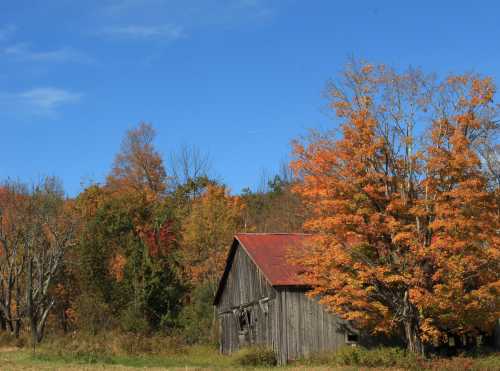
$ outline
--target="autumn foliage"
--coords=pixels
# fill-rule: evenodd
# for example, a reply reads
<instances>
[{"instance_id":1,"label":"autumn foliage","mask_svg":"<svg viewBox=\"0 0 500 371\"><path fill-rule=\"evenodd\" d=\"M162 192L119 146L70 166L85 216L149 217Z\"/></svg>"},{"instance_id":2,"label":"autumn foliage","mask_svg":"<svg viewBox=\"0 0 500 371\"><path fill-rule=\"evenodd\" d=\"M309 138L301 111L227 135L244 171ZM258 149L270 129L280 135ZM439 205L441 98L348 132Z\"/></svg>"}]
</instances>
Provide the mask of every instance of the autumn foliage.
<instances>
[{"instance_id":1,"label":"autumn foliage","mask_svg":"<svg viewBox=\"0 0 500 371\"><path fill-rule=\"evenodd\" d=\"M498 187L483 155L498 129L494 99L495 87L490 79L472 75L451 76L440 82L414 69L400 74L387 67L352 63L345 69L342 82L329 84L328 90L332 107L341 122L337 130L323 134L313 133L308 142L296 142L294 146L295 160L291 165L303 180L294 188L313 213L304 226L317 236L307 256L300 257L308 269L308 278L314 287L311 296L319 295L328 308L361 328L377 333L401 334L412 352L424 352L424 346L446 343L452 337L471 341L479 335L491 334L496 319L500 317L500 256Z\"/></svg>"},{"instance_id":2,"label":"autumn foliage","mask_svg":"<svg viewBox=\"0 0 500 371\"><path fill-rule=\"evenodd\" d=\"M176 161L168 165L154 145L156 132L151 124L143 123L127 131L104 182L91 184L73 199L66 198L58 181L52 177L33 187L19 182L4 181L0 187L0 331L19 337L31 329L34 345L49 331L85 331L93 335L111 330L150 335L154 332L175 336L182 334L186 342L214 341L217 330L212 301L235 232L297 232L305 230L315 234L306 254L293 256L304 268L315 298L360 330L403 337L411 351L422 353L425 348L446 343L452 339L470 343L491 332L500 314L500 235L499 215L500 157L498 153L498 108L495 102L495 87L491 79L473 75L451 76L441 81L414 69L399 73L387 67L352 63L345 70L341 81L328 85L329 103L340 124L327 133L312 132L307 140L294 142L294 161L278 175L264 180L260 190L245 189L238 195L208 173L208 159L194 148L170 157Z\"/></svg>"},{"instance_id":3,"label":"autumn foliage","mask_svg":"<svg viewBox=\"0 0 500 371\"><path fill-rule=\"evenodd\" d=\"M242 213L244 205L240 201L239 197L231 196L226 188L215 184L210 184L199 198L194 201L189 215L183 224L182 237L181 261L189 281L195 285L210 284L215 293L215 288L223 270L229 248L235 232L241 228Z\"/></svg>"}]
</instances>

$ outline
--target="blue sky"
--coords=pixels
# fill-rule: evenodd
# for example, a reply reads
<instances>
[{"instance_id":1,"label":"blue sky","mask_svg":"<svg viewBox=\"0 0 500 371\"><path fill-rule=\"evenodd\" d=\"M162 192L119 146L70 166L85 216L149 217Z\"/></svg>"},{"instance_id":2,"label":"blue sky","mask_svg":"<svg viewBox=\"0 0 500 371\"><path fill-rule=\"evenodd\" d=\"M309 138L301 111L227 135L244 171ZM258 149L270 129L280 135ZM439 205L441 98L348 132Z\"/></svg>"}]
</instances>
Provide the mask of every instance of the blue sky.
<instances>
[{"instance_id":1,"label":"blue sky","mask_svg":"<svg viewBox=\"0 0 500 371\"><path fill-rule=\"evenodd\" d=\"M247 186L257 187L263 171L273 172L290 151L290 141L306 132L308 128L328 128L332 123L323 111L327 102L321 97L327 80L336 76L350 55L376 63L384 63L403 68L410 65L440 73L475 71L500 79L500 4L494 1L413 1L185 0L19 0L0 2L0 157L0 178L17 178L31 183L44 175L57 175L62 179L68 193L73 196L80 191L82 182L101 181L109 170L125 131L141 121L151 122L158 130L157 149L166 156L183 145L193 145L210 155L213 172L236 192Z\"/></svg>"}]
</instances>

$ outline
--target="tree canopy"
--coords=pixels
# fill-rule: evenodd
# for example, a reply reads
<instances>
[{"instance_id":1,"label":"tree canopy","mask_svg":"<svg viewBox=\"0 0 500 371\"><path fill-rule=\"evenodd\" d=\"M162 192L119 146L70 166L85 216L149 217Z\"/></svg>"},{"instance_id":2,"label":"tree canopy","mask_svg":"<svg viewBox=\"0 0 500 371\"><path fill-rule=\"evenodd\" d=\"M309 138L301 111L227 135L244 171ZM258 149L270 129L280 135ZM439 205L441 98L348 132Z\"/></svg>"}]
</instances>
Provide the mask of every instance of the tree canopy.
<instances>
[{"instance_id":1,"label":"tree canopy","mask_svg":"<svg viewBox=\"0 0 500 371\"><path fill-rule=\"evenodd\" d=\"M310 295L320 295L322 303L359 327L382 333L402 333L411 351L423 352L423 345L445 343L450 335L472 336L491 331L500 312L499 192L481 148L492 148L498 128L497 107L494 101L495 87L490 79L474 75L450 76L440 81L413 69L399 73L387 67L353 63L347 66L342 81L330 84L328 90L332 108L341 121L337 131L312 135L309 142L296 142L294 148L296 158L292 165L301 178L294 188L312 212L304 227L317 236L308 256L299 257L308 268L310 281L314 288Z\"/></svg>"}]
</instances>

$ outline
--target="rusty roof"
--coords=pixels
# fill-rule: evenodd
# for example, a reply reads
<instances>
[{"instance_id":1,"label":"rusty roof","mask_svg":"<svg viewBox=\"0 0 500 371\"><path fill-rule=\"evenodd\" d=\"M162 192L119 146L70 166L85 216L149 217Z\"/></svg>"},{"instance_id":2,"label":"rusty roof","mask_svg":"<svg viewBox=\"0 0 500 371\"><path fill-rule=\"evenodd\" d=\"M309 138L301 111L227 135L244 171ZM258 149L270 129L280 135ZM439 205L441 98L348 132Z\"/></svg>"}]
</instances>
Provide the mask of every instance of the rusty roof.
<instances>
[{"instance_id":1,"label":"rusty roof","mask_svg":"<svg viewBox=\"0 0 500 371\"><path fill-rule=\"evenodd\" d=\"M243 248L268 281L270 285L274 287L281 286L298 286L306 287L308 286L301 274L305 269L299 265L295 265L290 262L290 257L295 252L299 252L307 248L307 241L309 241L313 235L297 233L240 233L236 234L228 256L224 273L220 281L218 290L215 299L215 303L217 303L223 290L238 244Z\"/></svg>"}]
</instances>

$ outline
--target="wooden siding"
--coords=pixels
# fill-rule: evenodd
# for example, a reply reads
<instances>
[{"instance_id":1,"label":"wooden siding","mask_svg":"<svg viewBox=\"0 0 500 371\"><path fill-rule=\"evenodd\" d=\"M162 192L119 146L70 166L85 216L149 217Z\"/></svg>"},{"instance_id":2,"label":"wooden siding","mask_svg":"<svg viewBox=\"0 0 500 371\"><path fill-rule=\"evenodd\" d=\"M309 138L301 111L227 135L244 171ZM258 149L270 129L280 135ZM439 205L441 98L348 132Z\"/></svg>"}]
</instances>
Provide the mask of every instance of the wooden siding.
<instances>
[{"instance_id":1,"label":"wooden siding","mask_svg":"<svg viewBox=\"0 0 500 371\"><path fill-rule=\"evenodd\" d=\"M226 355L236 351L243 345L262 344L277 350L276 339L273 337L275 333L276 309L276 292L270 285L251 259L242 248L238 246L221 296L216 310L219 314L221 337L221 352ZM240 331L237 313L232 310L242 308L249 310L251 314L251 326L245 340L240 339ZM258 301L266 298L270 299L266 304L261 305ZM263 310L266 305L268 309L267 313Z\"/></svg>"},{"instance_id":2,"label":"wooden siding","mask_svg":"<svg viewBox=\"0 0 500 371\"><path fill-rule=\"evenodd\" d=\"M335 316L328 312L314 300L306 296L304 290L291 288L273 288L242 247L238 246L235 252L226 281L217 306L220 326L220 349L223 354L230 354L244 346L256 344L265 345L272 349L276 352L280 364L284 364L289 360L305 357L312 353L329 350L335 350L345 344L345 334L342 329L342 322ZM247 336L241 335L238 317L238 309L249 309L251 316L251 325ZM259 304L259 300L267 298L267 312L264 305Z\"/></svg>"},{"instance_id":3,"label":"wooden siding","mask_svg":"<svg viewBox=\"0 0 500 371\"><path fill-rule=\"evenodd\" d=\"M328 312L316 301L306 296L303 290L299 290L288 288L283 288L278 291L281 323L280 330L280 348L278 353L280 358L280 363L286 363L286 361L301 358L317 352L335 350L346 344L345 332L342 325L343 322L334 315Z\"/></svg>"}]
</instances>

